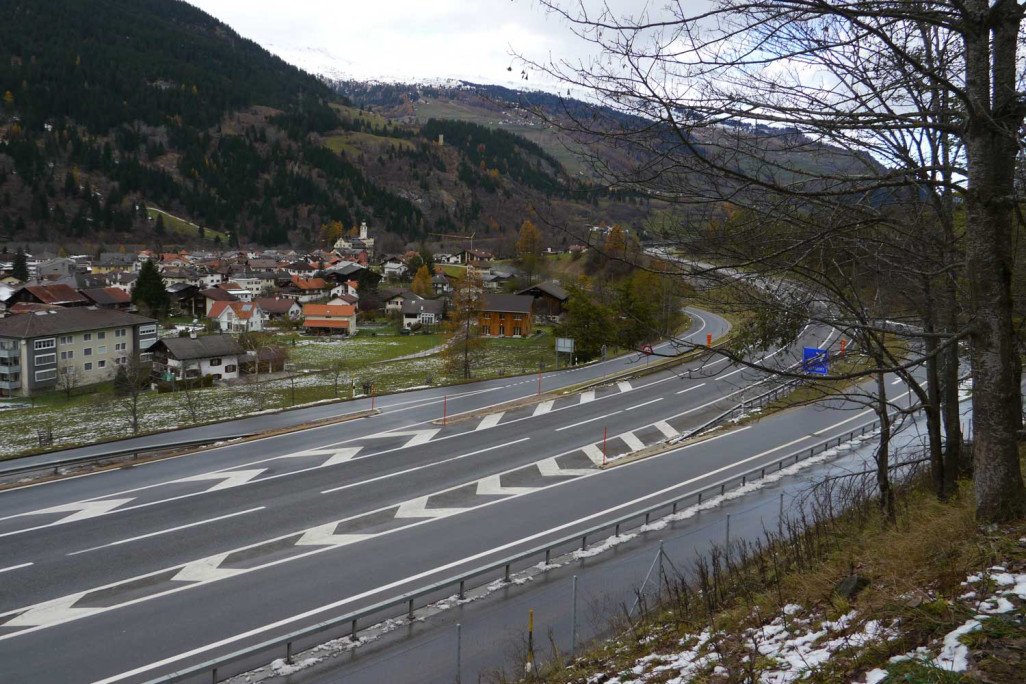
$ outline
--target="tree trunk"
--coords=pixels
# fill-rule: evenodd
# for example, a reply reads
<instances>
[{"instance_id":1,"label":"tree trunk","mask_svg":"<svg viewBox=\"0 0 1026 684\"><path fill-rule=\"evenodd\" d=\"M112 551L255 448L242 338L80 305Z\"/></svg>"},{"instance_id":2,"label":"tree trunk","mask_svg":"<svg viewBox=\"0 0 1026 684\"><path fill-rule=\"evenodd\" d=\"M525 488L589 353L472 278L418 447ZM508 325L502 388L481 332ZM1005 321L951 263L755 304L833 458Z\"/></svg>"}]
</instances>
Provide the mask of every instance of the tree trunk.
<instances>
[{"instance_id":1,"label":"tree trunk","mask_svg":"<svg viewBox=\"0 0 1026 684\"><path fill-rule=\"evenodd\" d=\"M891 435L891 426L886 395L885 374L877 373L877 399L875 403L875 408L880 424L880 433L878 446L875 456L877 468L876 472L878 489L880 498L879 503L881 511L892 525L896 520L893 492L889 480L889 442Z\"/></svg>"},{"instance_id":2,"label":"tree trunk","mask_svg":"<svg viewBox=\"0 0 1026 684\"><path fill-rule=\"evenodd\" d=\"M947 496L945 488L946 477L942 443L939 386L939 363L936 354L938 345L936 336L934 294L930 283L927 278L924 287L924 327L927 334L924 339L925 350L928 357L926 363L927 385L926 389L928 398L923 407L927 419L928 447L931 466L931 472L935 491L939 499L945 500Z\"/></svg>"},{"instance_id":3,"label":"tree trunk","mask_svg":"<svg viewBox=\"0 0 1026 684\"><path fill-rule=\"evenodd\" d=\"M1017 436L1020 419L1020 385L1012 319L1012 240L1016 139L1023 115L1016 91L1017 45L1021 9L1013 2L997 3L992 9L986 0L966 2L964 38L966 53L966 90L969 100L968 122L964 138L968 167L966 259L973 321L972 347L974 446L974 477L977 519L994 522L1018 519L1026 515L1026 492L1021 475Z\"/></svg>"}]
</instances>

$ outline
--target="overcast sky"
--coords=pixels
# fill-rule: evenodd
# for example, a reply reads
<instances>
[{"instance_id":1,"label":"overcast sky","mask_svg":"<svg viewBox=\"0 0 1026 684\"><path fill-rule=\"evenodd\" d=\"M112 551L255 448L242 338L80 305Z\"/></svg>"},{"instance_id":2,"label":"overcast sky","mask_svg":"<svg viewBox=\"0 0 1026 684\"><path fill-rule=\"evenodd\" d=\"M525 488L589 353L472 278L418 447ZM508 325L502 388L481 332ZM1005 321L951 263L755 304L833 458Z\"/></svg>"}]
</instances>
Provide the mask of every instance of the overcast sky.
<instances>
[{"instance_id":1,"label":"overcast sky","mask_svg":"<svg viewBox=\"0 0 1026 684\"><path fill-rule=\"evenodd\" d=\"M480 82L542 87L543 83L535 75L529 84L519 80L519 67L510 72L512 49L537 59L587 56L587 47L575 39L564 22L543 10L534 0L389 0L385 2L334 0L188 0L289 62L313 71L335 70L336 74L366 79L424 80L434 78L459 78ZM617 5L640 8L644 1L618 0Z\"/></svg>"}]
</instances>

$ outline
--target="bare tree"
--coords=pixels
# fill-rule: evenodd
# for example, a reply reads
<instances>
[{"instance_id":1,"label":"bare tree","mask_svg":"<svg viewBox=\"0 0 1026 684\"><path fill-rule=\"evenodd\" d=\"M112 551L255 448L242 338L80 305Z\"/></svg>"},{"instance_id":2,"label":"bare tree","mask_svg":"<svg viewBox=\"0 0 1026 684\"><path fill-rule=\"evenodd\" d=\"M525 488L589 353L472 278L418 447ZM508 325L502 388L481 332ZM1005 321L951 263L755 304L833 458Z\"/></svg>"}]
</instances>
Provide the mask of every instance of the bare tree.
<instances>
[{"instance_id":1,"label":"bare tree","mask_svg":"<svg viewBox=\"0 0 1026 684\"><path fill-rule=\"evenodd\" d=\"M127 362L119 366L115 376L114 384L115 394L115 403L125 414L133 433L138 435L140 417L143 413L145 406L143 398L149 387L151 364L140 359L138 355L134 354L128 358Z\"/></svg>"},{"instance_id":2,"label":"bare tree","mask_svg":"<svg viewBox=\"0 0 1026 684\"><path fill-rule=\"evenodd\" d=\"M62 364L58 370L58 386L65 392L66 398L70 399L74 391L79 385L81 380L81 376L76 365L72 364Z\"/></svg>"},{"instance_id":3,"label":"bare tree","mask_svg":"<svg viewBox=\"0 0 1026 684\"><path fill-rule=\"evenodd\" d=\"M543 1L601 53L593 63L528 63L570 84L591 91L617 115L584 117L568 107L555 123L574 135L606 182L683 207L694 224L722 216L726 203L774 220L778 234L761 229L705 236L707 244L760 235L758 252L739 250L744 256L733 263L766 273L782 273L823 286L826 273L838 273L831 256L840 238L862 236L863 253L893 254L895 221L880 210L902 199L928 197L939 249L935 267L918 268L925 306L919 311L918 356L866 371L908 371L933 359L933 389L913 388L923 404L944 405L943 424L956 434L957 341L965 337L970 341L975 431L974 468L977 513L981 520L1009 520L1026 515L1026 495L1019 465L1017 435L1021 422L1020 374L1012 318L1012 237L1016 192L1014 173L1026 103L1022 95L1023 68L1018 55L1024 7L1010 0L828 2L824 0L726 0L691 14L682 3L669 5L664 14L617 17L607 8L594 15ZM953 303L963 247L969 316L961 326ZM942 484L960 470L955 444L937 463ZM968 220L960 245L952 219L955 200L962 200ZM633 164L614 169L595 145L615 148ZM889 332L872 319L859 323L882 335ZM886 249L871 249L874 240L888 243Z\"/></svg>"}]
</instances>

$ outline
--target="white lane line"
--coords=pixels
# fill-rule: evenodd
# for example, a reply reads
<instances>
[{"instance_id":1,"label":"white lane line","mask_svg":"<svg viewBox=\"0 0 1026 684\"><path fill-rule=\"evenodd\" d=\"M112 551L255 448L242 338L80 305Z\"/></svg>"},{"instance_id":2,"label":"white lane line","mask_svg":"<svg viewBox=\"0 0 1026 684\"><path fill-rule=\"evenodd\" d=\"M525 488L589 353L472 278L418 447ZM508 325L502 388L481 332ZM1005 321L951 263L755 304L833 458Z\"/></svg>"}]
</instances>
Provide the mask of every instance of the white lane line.
<instances>
[{"instance_id":1,"label":"white lane line","mask_svg":"<svg viewBox=\"0 0 1026 684\"><path fill-rule=\"evenodd\" d=\"M632 451L638 451L645 448L645 444L632 432L630 431L617 436L625 442Z\"/></svg>"},{"instance_id":2,"label":"white lane line","mask_svg":"<svg viewBox=\"0 0 1026 684\"><path fill-rule=\"evenodd\" d=\"M613 412L599 416L583 421L569 425L558 428L554 431L561 431L573 428L612 416L622 412L622 410L618 410Z\"/></svg>"},{"instance_id":3,"label":"white lane line","mask_svg":"<svg viewBox=\"0 0 1026 684\"><path fill-rule=\"evenodd\" d=\"M504 414L504 412L492 414L484 417L475 429L477 431L491 428L496 426L500 421Z\"/></svg>"},{"instance_id":4,"label":"white lane line","mask_svg":"<svg viewBox=\"0 0 1026 684\"><path fill-rule=\"evenodd\" d=\"M267 507L264 506L257 507L200 521L182 525L129 538L119 540L105 544L80 550L65 555L71 556L110 547L129 543L149 538L211 523L263 510Z\"/></svg>"},{"instance_id":5,"label":"white lane line","mask_svg":"<svg viewBox=\"0 0 1026 684\"><path fill-rule=\"evenodd\" d=\"M4 568L0 568L0 573L2 573L19 569L31 566L35 563L32 562L23 563L18 565L11 566Z\"/></svg>"},{"instance_id":6,"label":"white lane line","mask_svg":"<svg viewBox=\"0 0 1026 684\"><path fill-rule=\"evenodd\" d=\"M327 494L369 484L381 480L400 476L421 470L433 467L476 455L527 441L531 439L529 436L523 438L485 448L443 460L427 464L416 466L403 470L392 473L388 473L368 479L321 491L321 494Z\"/></svg>"},{"instance_id":7,"label":"white lane line","mask_svg":"<svg viewBox=\"0 0 1026 684\"><path fill-rule=\"evenodd\" d=\"M901 383L904 381L900 378L896 379L889 384L893 385L896 385Z\"/></svg>"},{"instance_id":8,"label":"white lane line","mask_svg":"<svg viewBox=\"0 0 1026 684\"><path fill-rule=\"evenodd\" d=\"M679 395L686 393L699 388L706 385L704 382L697 385L684 389L675 393Z\"/></svg>"},{"instance_id":9,"label":"white lane line","mask_svg":"<svg viewBox=\"0 0 1026 684\"><path fill-rule=\"evenodd\" d=\"M554 400L548 400L541 403L537 405L535 410L532 415L532 417L542 415L551 411L554 404Z\"/></svg>"},{"instance_id":10,"label":"white lane line","mask_svg":"<svg viewBox=\"0 0 1026 684\"><path fill-rule=\"evenodd\" d=\"M579 404L583 404L588 403L595 400L595 391L587 391L582 393L581 392Z\"/></svg>"},{"instance_id":11,"label":"white lane line","mask_svg":"<svg viewBox=\"0 0 1026 684\"><path fill-rule=\"evenodd\" d=\"M200 474L183 478L176 482L195 482L213 480L221 480L217 484L203 491L212 492L227 489L245 484L249 482L267 470L265 467L260 469L235 470Z\"/></svg>"},{"instance_id":12,"label":"white lane line","mask_svg":"<svg viewBox=\"0 0 1026 684\"><path fill-rule=\"evenodd\" d=\"M643 407L663 400L663 396L640 404L638 404L630 407L624 410L628 411Z\"/></svg>"},{"instance_id":13,"label":"white lane line","mask_svg":"<svg viewBox=\"0 0 1026 684\"><path fill-rule=\"evenodd\" d=\"M621 392L622 393L631 391L633 389L631 383L625 380L617 382L617 385Z\"/></svg>"},{"instance_id":14,"label":"white lane line","mask_svg":"<svg viewBox=\"0 0 1026 684\"><path fill-rule=\"evenodd\" d=\"M814 432L812 434L817 436L833 429L834 428L855 420L861 417L874 412L873 410L865 410L847 419L830 426Z\"/></svg>"},{"instance_id":15,"label":"white lane line","mask_svg":"<svg viewBox=\"0 0 1026 684\"><path fill-rule=\"evenodd\" d=\"M423 579L534 541L611 514L695 483L761 457L786 446L782 446L775 449L728 464L718 469L637 498L577 519L460 559L432 568L310 610L180 653L98 681L93 684L113 684L168 665L265 633L328 611L332 611L375 595L381 594ZM750 429L749 425L700 443L705 443ZM698 445L697 443L662 454L667 455ZM485 504L477 508L511 500L507 498ZM592 470L592 476L615 471ZM557 483L552 486L559 486L564 483ZM579 479L565 481L574 482Z\"/></svg>"}]
</instances>

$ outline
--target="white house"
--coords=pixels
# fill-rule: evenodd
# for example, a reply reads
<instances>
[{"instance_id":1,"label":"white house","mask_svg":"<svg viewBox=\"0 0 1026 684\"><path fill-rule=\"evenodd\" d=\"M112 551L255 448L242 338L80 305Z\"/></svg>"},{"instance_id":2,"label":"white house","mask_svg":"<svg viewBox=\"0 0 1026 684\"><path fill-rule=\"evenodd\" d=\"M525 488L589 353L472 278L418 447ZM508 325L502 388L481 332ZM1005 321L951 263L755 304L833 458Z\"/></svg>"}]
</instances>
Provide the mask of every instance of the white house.
<instances>
[{"instance_id":1,"label":"white house","mask_svg":"<svg viewBox=\"0 0 1026 684\"><path fill-rule=\"evenodd\" d=\"M256 302L222 301L213 304L208 317L217 321L220 331L235 333L262 331L268 316Z\"/></svg>"},{"instance_id":2,"label":"white house","mask_svg":"<svg viewBox=\"0 0 1026 684\"><path fill-rule=\"evenodd\" d=\"M153 375L156 380L175 380L199 378L210 375L219 380L229 380L239 377L241 364L247 359L247 353L233 336L227 335L208 335L204 336L181 338L164 338L151 347L150 351L153 355Z\"/></svg>"}]
</instances>

